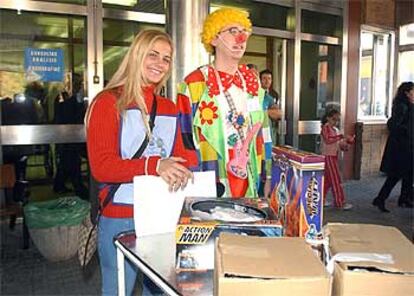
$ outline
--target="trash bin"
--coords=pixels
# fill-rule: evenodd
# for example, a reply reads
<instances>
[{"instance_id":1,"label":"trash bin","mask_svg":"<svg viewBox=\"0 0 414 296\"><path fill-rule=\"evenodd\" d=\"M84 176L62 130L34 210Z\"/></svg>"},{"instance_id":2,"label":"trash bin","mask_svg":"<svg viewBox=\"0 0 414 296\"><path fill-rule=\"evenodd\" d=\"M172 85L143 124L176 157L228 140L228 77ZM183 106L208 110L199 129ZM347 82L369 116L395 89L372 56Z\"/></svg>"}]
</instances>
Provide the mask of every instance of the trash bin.
<instances>
[{"instance_id":1,"label":"trash bin","mask_svg":"<svg viewBox=\"0 0 414 296\"><path fill-rule=\"evenodd\" d=\"M71 258L77 253L78 245L78 234L82 222L90 210L90 203L77 197L65 197L54 200L42 202L30 202L24 208L24 212L27 226L32 239L34 243L42 255L47 259L51 261L63 261Z\"/></svg>"}]
</instances>

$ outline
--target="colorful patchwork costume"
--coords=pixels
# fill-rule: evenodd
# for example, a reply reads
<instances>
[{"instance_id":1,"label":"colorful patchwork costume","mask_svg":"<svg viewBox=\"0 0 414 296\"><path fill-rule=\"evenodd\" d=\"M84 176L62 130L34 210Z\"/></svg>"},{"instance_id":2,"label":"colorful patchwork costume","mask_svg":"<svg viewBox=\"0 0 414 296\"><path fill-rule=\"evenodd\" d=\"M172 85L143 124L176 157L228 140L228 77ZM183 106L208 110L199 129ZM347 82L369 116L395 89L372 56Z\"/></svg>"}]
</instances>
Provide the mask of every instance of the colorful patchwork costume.
<instances>
[{"instance_id":1,"label":"colorful patchwork costume","mask_svg":"<svg viewBox=\"0 0 414 296\"><path fill-rule=\"evenodd\" d=\"M224 196L241 197L239 196L257 197L257 190L262 170L269 176L271 167L271 151L272 145L268 118L263 109L263 101L264 93L254 73L244 65L240 65L234 76L229 74L215 70L212 65L201 67L188 75L178 88L177 104L182 131L184 145L188 149L196 152L200 163L199 171L215 170L218 182L224 185L225 189ZM247 172L247 178L242 180L229 173L228 162L235 158L243 165L243 158L248 162L244 166ZM240 147L248 148L244 157ZM260 125L258 132L254 133L251 129ZM249 137L253 137L249 144Z\"/></svg>"}]
</instances>

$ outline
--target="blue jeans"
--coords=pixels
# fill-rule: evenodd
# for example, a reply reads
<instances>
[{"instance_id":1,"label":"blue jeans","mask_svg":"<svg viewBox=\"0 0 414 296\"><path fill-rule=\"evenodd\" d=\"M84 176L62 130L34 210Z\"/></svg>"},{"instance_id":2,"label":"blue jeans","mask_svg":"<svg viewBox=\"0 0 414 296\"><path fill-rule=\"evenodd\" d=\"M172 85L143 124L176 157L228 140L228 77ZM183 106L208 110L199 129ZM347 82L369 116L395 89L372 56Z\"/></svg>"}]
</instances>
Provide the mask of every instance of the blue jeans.
<instances>
[{"instance_id":1,"label":"blue jeans","mask_svg":"<svg viewBox=\"0 0 414 296\"><path fill-rule=\"evenodd\" d=\"M118 295L117 262L116 249L113 240L113 238L122 232L127 231L134 230L134 222L133 218L110 218L101 216L98 227L98 249L102 278L102 295L107 296ZM138 271L138 268L132 264L126 258L125 263L125 277L126 295L132 295ZM158 288L157 288L145 275L142 286L142 295L159 295L163 292Z\"/></svg>"}]
</instances>

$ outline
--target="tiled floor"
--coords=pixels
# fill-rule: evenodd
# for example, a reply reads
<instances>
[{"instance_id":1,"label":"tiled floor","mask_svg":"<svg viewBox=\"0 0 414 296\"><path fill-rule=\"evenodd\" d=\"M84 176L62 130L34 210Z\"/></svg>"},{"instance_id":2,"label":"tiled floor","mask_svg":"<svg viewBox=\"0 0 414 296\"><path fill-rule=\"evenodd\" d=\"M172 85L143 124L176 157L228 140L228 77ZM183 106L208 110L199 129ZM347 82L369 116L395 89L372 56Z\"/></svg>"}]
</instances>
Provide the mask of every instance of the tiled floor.
<instances>
[{"instance_id":1,"label":"tiled floor","mask_svg":"<svg viewBox=\"0 0 414 296\"><path fill-rule=\"evenodd\" d=\"M1 284L0 295L99 295L101 278L96 257L87 270L83 271L78 265L77 258L73 258L67 261L55 263L49 262L39 253L33 243L28 251L21 249L21 225L17 225L15 231L9 231L7 223L1 223L1 245L0 253L1 257L0 274ZM399 192L399 186L395 188L387 202L387 206L392 213L382 213L370 204L384 182L384 177L376 177L355 181L349 181L344 186L348 201L355 206L351 211L343 211L332 208L325 208L324 217L324 223L329 222L369 223L396 226L409 238L413 238L413 210L398 208L396 202Z\"/></svg>"}]
</instances>

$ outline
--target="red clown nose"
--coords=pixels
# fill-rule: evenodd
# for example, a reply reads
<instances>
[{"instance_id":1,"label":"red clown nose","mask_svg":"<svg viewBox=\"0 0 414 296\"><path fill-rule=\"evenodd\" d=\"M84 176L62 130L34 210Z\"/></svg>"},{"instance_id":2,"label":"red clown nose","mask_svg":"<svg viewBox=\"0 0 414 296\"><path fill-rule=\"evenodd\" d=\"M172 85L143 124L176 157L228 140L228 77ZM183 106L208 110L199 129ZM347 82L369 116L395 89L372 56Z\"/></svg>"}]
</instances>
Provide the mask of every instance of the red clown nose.
<instances>
[{"instance_id":1,"label":"red clown nose","mask_svg":"<svg viewBox=\"0 0 414 296\"><path fill-rule=\"evenodd\" d=\"M235 40L237 44L244 43L247 39L247 34L245 33L239 33L239 34L235 36Z\"/></svg>"}]
</instances>

